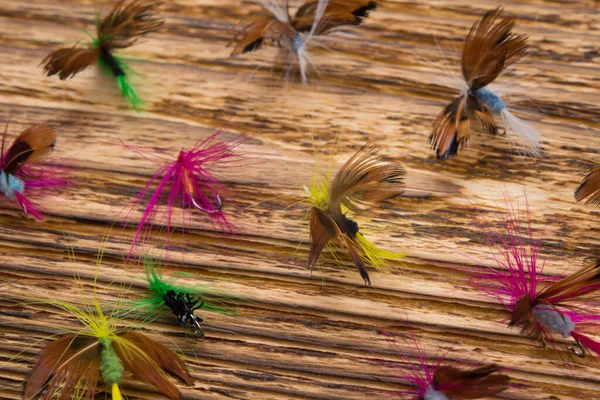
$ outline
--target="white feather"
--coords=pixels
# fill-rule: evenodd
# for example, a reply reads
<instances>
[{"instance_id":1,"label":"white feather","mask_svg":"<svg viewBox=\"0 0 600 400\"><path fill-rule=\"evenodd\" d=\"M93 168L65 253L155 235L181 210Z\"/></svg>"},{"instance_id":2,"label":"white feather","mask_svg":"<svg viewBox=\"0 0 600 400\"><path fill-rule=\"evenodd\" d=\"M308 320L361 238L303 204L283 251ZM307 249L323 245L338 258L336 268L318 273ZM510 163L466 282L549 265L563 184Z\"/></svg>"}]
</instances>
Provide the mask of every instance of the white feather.
<instances>
[{"instance_id":1,"label":"white feather","mask_svg":"<svg viewBox=\"0 0 600 400\"><path fill-rule=\"evenodd\" d=\"M282 2L278 0L257 0L258 3L264 8L273 14L279 21L284 22L289 22L289 18L288 13L286 2Z\"/></svg>"},{"instance_id":2,"label":"white feather","mask_svg":"<svg viewBox=\"0 0 600 400\"><path fill-rule=\"evenodd\" d=\"M529 153L535 156L539 156L539 144L541 137L540 133L532 126L514 115L505 107L501 112L501 116L503 120L505 131L507 134L507 138L509 133L513 133L517 135L528 149ZM508 139L512 141L510 137Z\"/></svg>"}]
</instances>

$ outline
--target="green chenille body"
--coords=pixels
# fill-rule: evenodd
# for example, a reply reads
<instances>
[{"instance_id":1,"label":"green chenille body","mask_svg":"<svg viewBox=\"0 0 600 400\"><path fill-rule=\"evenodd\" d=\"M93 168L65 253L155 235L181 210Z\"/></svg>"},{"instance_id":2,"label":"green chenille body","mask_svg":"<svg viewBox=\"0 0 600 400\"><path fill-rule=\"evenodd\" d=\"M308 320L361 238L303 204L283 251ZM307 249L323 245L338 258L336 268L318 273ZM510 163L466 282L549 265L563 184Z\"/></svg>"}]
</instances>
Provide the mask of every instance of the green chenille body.
<instances>
[{"instance_id":1,"label":"green chenille body","mask_svg":"<svg viewBox=\"0 0 600 400\"><path fill-rule=\"evenodd\" d=\"M121 382L124 370L123 366L120 359L116 353L112 344L112 338L108 337L99 339L102 345L101 356L101 363L100 368L102 377L105 384L109 387L115 384L119 385Z\"/></svg>"},{"instance_id":2,"label":"green chenille body","mask_svg":"<svg viewBox=\"0 0 600 400\"><path fill-rule=\"evenodd\" d=\"M183 293L195 297L201 296L204 302L202 309L203 311L212 312L223 314L236 314L235 310L230 306L226 305L222 300L227 300L231 301L234 297L221 293L205 284L193 286L176 285L177 277L193 277L192 275L180 273L175 273L168 278L162 277L160 264L156 264L152 258L146 257L144 261L145 276L148 283L148 292L143 297L126 303L124 307L127 314L131 314L147 322L152 321L164 314L170 312L169 308L164 304L163 296L171 289L178 294Z\"/></svg>"},{"instance_id":3,"label":"green chenille body","mask_svg":"<svg viewBox=\"0 0 600 400\"><path fill-rule=\"evenodd\" d=\"M111 54L124 72L124 75L117 76L115 77L111 70L99 56L98 61L102 71L103 71L108 75L117 80L118 86L121 93L135 110L139 112L144 103L138 95L137 95L128 81L127 76L132 74L132 70L121 58L117 57L113 54ZM92 42L95 48L99 48L101 42L98 38L94 38Z\"/></svg>"}]
</instances>

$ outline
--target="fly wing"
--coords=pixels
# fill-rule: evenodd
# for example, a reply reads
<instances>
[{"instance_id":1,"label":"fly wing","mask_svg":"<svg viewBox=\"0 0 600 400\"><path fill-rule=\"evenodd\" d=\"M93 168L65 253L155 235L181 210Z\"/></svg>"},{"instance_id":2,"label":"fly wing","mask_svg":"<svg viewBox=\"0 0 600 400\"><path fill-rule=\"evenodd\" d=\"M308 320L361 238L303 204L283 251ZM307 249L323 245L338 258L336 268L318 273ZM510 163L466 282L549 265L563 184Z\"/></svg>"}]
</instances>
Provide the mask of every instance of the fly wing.
<instances>
[{"instance_id":1,"label":"fly wing","mask_svg":"<svg viewBox=\"0 0 600 400\"><path fill-rule=\"evenodd\" d=\"M101 348L98 341L94 338L82 337L70 335L58 339L45 346L40 353L39 358L25 381L23 397L26 400L37 398L40 393L45 390L44 394L41 398L46 399L55 398L58 391L62 394L57 397L63 400L69 400L77 389L81 389L78 384L83 377L86 381L84 399L92 399L97 389L100 373Z\"/></svg>"},{"instance_id":2,"label":"fly wing","mask_svg":"<svg viewBox=\"0 0 600 400\"><path fill-rule=\"evenodd\" d=\"M335 221L323 211L315 207L311 207L310 226L311 246L308 261L308 267L311 268L315 265L322 251L329 241L341 235L341 232Z\"/></svg>"},{"instance_id":3,"label":"fly wing","mask_svg":"<svg viewBox=\"0 0 600 400\"><path fill-rule=\"evenodd\" d=\"M368 16L369 12L375 10L377 5L375 1L353 0L330 0L314 32L318 35L339 27L346 25L360 25ZM293 27L300 32L310 32L313 26L319 1L315 0L305 2L297 11L292 22Z\"/></svg>"},{"instance_id":4,"label":"fly wing","mask_svg":"<svg viewBox=\"0 0 600 400\"><path fill-rule=\"evenodd\" d=\"M501 18L502 8L496 8L489 11L478 21L472 27L465 42L462 55L462 73L471 90L475 90L487 85L497 78L503 70L523 57L528 47L527 36L511 33L515 23L515 17L507 17Z\"/></svg>"},{"instance_id":5,"label":"fly wing","mask_svg":"<svg viewBox=\"0 0 600 400\"><path fill-rule=\"evenodd\" d=\"M496 135L498 132L498 128L494 117L492 112L490 108L482 102L475 96L469 95L467 101L467 110L468 115L474 115L477 119L482 125L484 129L493 135Z\"/></svg>"},{"instance_id":6,"label":"fly wing","mask_svg":"<svg viewBox=\"0 0 600 400\"><path fill-rule=\"evenodd\" d=\"M98 35L103 47L107 49L124 48L131 46L141 37L149 33L155 32L161 28L164 23L164 19L158 15L158 9L163 3L162 1L152 0L121 0L115 5L111 11L100 23L98 27Z\"/></svg>"},{"instance_id":7,"label":"fly wing","mask_svg":"<svg viewBox=\"0 0 600 400\"><path fill-rule=\"evenodd\" d=\"M435 371L433 379L435 390L442 391L448 398L459 399L476 399L495 395L501 392L507 388L509 381L509 376L502 374L496 374L501 368L493 364L489 364L470 370L462 371L457 368L449 366L440 366Z\"/></svg>"},{"instance_id":8,"label":"fly wing","mask_svg":"<svg viewBox=\"0 0 600 400\"><path fill-rule=\"evenodd\" d=\"M99 51L97 48L83 47L79 47L76 45L70 48L62 48L54 51L48 54L41 63L43 66L44 75L50 76L58 74L60 79L63 80L73 77L78 73L95 63L99 55Z\"/></svg>"},{"instance_id":9,"label":"fly wing","mask_svg":"<svg viewBox=\"0 0 600 400\"><path fill-rule=\"evenodd\" d=\"M241 23L238 30L235 34L230 43L237 42L232 52L231 57L260 49L265 44L276 45L280 45L282 41L289 41L293 40L295 34L294 30L289 23L280 21L274 16L254 16Z\"/></svg>"},{"instance_id":10,"label":"fly wing","mask_svg":"<svg viewBox=\"0 0 600 400\"><path fill-rule=\"evenodd\" d=\"M168 373L187 385L193 384L193 380L187 371L185 364L178 356L162 344L153 341L142 334L132 331L127 331L113 341L113 346L125 369L138 379L154 386L166 396L171 399L176 400L180 398L179 391L166 375Z\"/></svg>"},{"instance_id":11,"label":"fly wing","mask_svg":"<svg viewBox=\"0 0 600 400\"><path fill-rule=\"evenodd\" d=\"M341 206L345 206L350 211L357 212L368 205L391 198L403 192L405 171L402 166L380 160L378 156L378 149L374 148L370 149L364 146L345 163L332 181L328 207L333 218L340 226L344 224Z\"/></svg>"},{"instance_id":12,"label":"fly wing","mask_svg":"<svg viewBox=\"0 0 600 400\"><path fill-rule=\"evenodd\" d=\"M362 248L360 244L357 240L353 240L349 238L346 234L342 235L342 236L352 260L357 268L366 285L371 285L370 277L362 259L359 252L362 252Z\"/></svg>"},{"instance_id":13,"label":"fly wing","mask_svg":"<svg viewBox=\"0 0 600 400\"><path fill-rule=\"evenodd\" d=\"M54 129L44 124L29 127L18 136L6 153L3 158L2 166L4 171L9 174L14 173L23 163L33 163L38 162L48 155L52 153L55 143L56 137L56 133Z\"/></svg>"},{"instance_id":14,"label":"fly wing","mask_svg":"<svg viewBox=\"0 0 600 400\"><path fill-rule=\"evenodd\" d=\"M456 155L459 147L464 147L469 139L470 122L466 106L467 98L464 96L459 96L446 106L437 117L429 136L428 141L431 145L431 148L435 150L438 159L446 159Z\"/></svg>"},{"instance_id":15,"label":"fly wing","mask_svg":"<svg viewBox=\"0 0 600 400\"><path fill-rule=\"evenodd\" d=\"M585 295L591 293L600 289L600 260L594 263L586 266L571 275L552 283L547 286L538 294L537 298L544 300L552 304L556 304L565 301L571 300Z\"/></svg>"},{"instance_id":16,"label":"fly wing","mask_svg":"<svg viewBox=\"0 0 600 400\"><path fill-rule=\"evenodd\" d=\"M588 197L586 204L600 205L600 164L590 170L587 174L583 179L580 184L575 191L574 197L576 201L580 201Z\"/></svg>"}]
</instances>

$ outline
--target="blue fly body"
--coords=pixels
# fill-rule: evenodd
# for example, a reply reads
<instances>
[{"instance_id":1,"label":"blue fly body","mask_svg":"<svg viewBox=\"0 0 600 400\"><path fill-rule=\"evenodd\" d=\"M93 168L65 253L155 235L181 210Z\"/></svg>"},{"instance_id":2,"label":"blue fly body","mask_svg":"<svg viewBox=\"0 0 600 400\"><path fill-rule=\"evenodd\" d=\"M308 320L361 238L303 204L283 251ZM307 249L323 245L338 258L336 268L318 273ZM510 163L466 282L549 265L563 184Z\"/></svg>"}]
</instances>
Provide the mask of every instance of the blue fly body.
<instances>
[{"instance_id":1,"label":"blue fly body","mask_svg":"<svg viewBox=\"0 0 600 400\"><path fill-rule=\"evenodd\" d=\"M494 112L498 113L505 109L505 106L503 102L500 97L495 94L491 91L485 88L480 88L472 92L481 102L489 107Z\"/></svg>"},{"instance_id":2,"label":"blue fly body","mask_svg":"<svg viewBox=\"0 0 600 400\"><path fill-rule=\"evenodd\" d=\"M0 192L4 194L8 199L13 200L16 198L14 193L15 191L21 193L23 192L25 186L24 181L11 174L4 173L4 170L0 170Z\"/></svg>"}]
</instances>

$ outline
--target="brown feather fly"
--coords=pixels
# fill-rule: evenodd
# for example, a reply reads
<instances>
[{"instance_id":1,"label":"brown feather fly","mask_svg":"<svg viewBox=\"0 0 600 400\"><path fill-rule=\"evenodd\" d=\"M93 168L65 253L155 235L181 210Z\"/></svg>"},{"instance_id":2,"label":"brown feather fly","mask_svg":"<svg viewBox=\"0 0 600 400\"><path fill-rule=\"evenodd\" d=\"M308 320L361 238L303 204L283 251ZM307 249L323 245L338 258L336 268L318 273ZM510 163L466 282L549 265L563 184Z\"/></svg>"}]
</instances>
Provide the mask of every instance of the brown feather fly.
<instances>
[{"instance_id":1,"label":"brown feather fly","mask_svg":"<svg viewBox=\"0 0 600 400\"><path fill-rule=\"evenodd\" d=\"M600 205L600 165L599 165L591 169L590 169L579 185L575 191L574 196L576 201L581 201L587 197L586 204Z\"/></svg>"},{"instance_id":2,"label":"brown feather fly","mask_svg":"<svg viewBox=\"0 0 600 400\"><path fill-rule=\"evenodd\" d=\"M305 187L312 205L310 213L310 234L312 241L307 265L312 270L324 248L333 240L347 249L366 284L371 284L364 260L370 261L376 268L382 265L382 258L400 258L401 254L388 252L378 249L359 232L358 224L347 216L348 211L355 214L376 203L396 196L403 192L405 171L401 166L382 161L378 157L378 149L368 149L365 145L346 162L330 183L328 174L320 179L313 178L310 187Z\"/></svg>"},{"instance_id":3,"label":"brown feather fly","mask_svg":"<svg viewBox=\"0 0 600 400\"><path fill-rule=\"evenodd\" d=\"M177 400L181 397L178 388L168 379L169 374L188 386L194 381L187 371L185 364L178 356L162 344L154 341L142 334L131 330L114 330L115 316L104 314L97 300L94 298L94 308L83 310L69 303L56 300L51 302L79 319L85 328L55 340L44 347L40 353L39 358L25 381L23 396L24 400L58 398L65 400L76 398L93 399L102 381L106 389L111 391L113 400L123 400L120 387L125 371L129 372L134 378L152 385L170 399Z\"/></svg>"},{"instance_id":4,"label":"brown feather fly","mask_svg":"<svg viewBox=\"0 0 600 400\"><path fill-rule=\"evenodd\" d=\"M505 133L514 132L525 144L533 155L538 153L540 135L535 129L509 112L500 98L485 86L491 83L507 68L521 59L528 49L527 36L511 33L515 23L515 17L501 17L502 9L496 8L485 13L483 17L472 26L464 44L461 64L462 76L464 80L461 94L443 109L435 121L428 140L438 159L445 159L456 155L459 148L466 146L470 133L470 120L474 118L481 123L484 129L493 135L499 133L494 114L501 114Z\"/></svg>"},{"instance_id":5,"label":"brown feather fly","mask_svg":"<svg viewBox=\"0 0 600 400\"><path fill-rule=\"evenodd\" d=\"M400 349L390 334L381 332L386 336L395 352L402 361L402 365L412 366L398 368L398 363L382 362L397 371L391 376L411 383L415 386L399 393L413 400L441 400L478 399L496 395L502 392L509 386L510 380L509 376L500 373L503 368L495 364L485 364L466 370L453 365L449 365L449 361L442 358L431 358L426 352L424 347L411 332L411 341L405 339L406 344L411 347L411 353ZM417 359L417 365L413 365L413 358Z\"/></svg>"},{"instance_id":6,"label":"brown feather fly","mask_svg":"<svg viewBox=\"0 0 600 400\"><path fill-rule=\"evenodd\" d=\"M163 19L156 14L157 10L164 2L153 0L121 0L116 4L108 15L97 22L96 31L96 36L93 41L81 48L78 42L73 46L56 50L47 55L42 62L44 72L47 76L58 75L61 80L71 78L98 61L117 81L121 92L136 110L143 103L133 90L127 79L127 68L122 60L113 54L113 50L126 48L131 46L142 37L161 28L164 23Z\"/></svg>"},{"instance_id":7,"label":"brown feather fly","mask_svg":"<svg viewBox=\"0 0 600 400\"><path fill-rule=\"evenodd\" d=\"M377 5L375 1L355 0L307 0L296 12L292 19L289 12L288 1L272 0L255 0L262 6L264 13L252 16L238 24L237 30L229 44L236 43L230 57L258 50L264 45L276 46L281 49L285 60L289 63L288 74L294 66L298 66L303 84L307 82L307 76L310 69L317 70L307 51L307 43L315 36L323 35L343 26L354 25L360 25L367 16L369 12L375 10Z\"/></svg>"}]
</instances>

